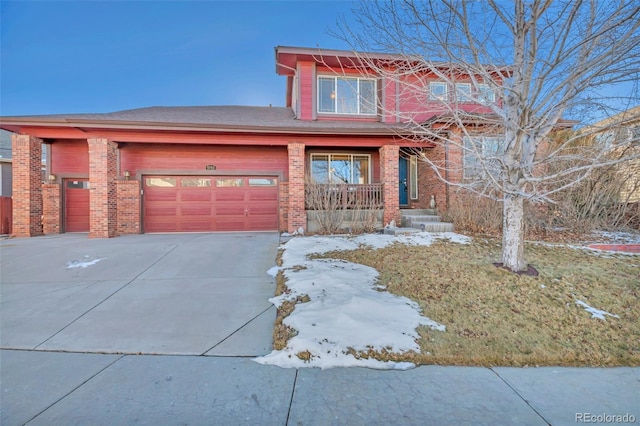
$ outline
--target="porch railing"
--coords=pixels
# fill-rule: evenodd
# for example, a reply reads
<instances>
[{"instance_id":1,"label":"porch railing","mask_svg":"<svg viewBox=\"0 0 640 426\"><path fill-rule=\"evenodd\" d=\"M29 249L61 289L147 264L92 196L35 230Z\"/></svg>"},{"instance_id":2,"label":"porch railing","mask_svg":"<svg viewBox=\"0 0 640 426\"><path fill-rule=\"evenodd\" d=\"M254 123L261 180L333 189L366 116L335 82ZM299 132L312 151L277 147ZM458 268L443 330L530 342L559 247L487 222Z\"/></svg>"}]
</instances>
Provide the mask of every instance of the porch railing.
<instances>
[{"instance_id":1,"label":"porch railing","mask_svg":"<svg viewBox=\"0 0 640 426\"><path fill-rule=\"evenodd\" d=\"M379 209L383 208L384 201L383 196L383 184L318 184L313 183L305 185L306 210L323 210L346 209L352 210L361 209Z\"/></svg>"}]
</instances>

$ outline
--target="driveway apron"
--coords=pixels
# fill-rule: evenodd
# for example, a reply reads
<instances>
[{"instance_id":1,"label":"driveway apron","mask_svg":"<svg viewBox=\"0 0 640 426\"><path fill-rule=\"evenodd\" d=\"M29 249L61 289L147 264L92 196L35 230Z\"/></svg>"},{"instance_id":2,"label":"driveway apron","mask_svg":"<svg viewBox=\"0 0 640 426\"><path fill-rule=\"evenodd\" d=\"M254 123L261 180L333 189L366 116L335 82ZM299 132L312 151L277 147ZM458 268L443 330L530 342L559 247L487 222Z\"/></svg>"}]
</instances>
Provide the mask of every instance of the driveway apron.
<instances>
[{"instance_id":1,"label":"driveway apron","mask_svg":"<svg viewBox=\"0 0 640 426\"><path fill-rule=\"evenodd\" d=\"M68 234L50 237L0 241L1 286L0 343L1 348L105 353L255 356L271 352L271 334L276 311L267 299L274 294L275 280L265 273L275 262L279 238L277 233L213 233L209 234L164 234L127 236L111 239L88 239L86 234Z\"/></svg>"}]
</instances>

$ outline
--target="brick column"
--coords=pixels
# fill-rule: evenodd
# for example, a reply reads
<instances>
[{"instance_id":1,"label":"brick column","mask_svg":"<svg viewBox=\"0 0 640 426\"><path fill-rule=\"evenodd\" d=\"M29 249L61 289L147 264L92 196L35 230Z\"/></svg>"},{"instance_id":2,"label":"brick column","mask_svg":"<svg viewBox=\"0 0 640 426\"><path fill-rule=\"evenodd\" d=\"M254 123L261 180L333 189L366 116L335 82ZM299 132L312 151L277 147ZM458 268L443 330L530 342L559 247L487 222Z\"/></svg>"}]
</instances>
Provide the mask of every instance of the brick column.
<instances>
[{"instance_id":1,"label":"brick column","mask_svg":"<svg viewBox=\"0 0 640 426\"><path fill-rule=\"evenodd\" d=\"M43 184L42 188L43 196L43 218L42 222L43 226L43 232L45 235L54 234L59 234L61 231L61 184L49 183L47 184Z\"/></svg>"},{"instance_id":2,"label":"brick column","mask_svg":"<svg viewBox=\"0 0 640 426\"><path fill-rule=\"evenodd\" d=\"M42 140L31 136L14 134L12 138L12 186L13 210L12 214L13 218L12 234L17 237L29 237L42 235L42 218L43 210L41 169L42 165Z\"/></svg>"},{"instance_id":3,"label":"brick column","mask_svg":"<svg viewBox=\"0 0 640 426\"><path fill-rule=\"evenodd\" d=\"M383 219L383 224L387 225L394 219L399 226L400 222L399 197L398 187L399 175L398 162L399 164L399 147L395 145L385 145L380 148L380 178L383 185L384 208Z\"/></svg>"},{"instance_id":4,"label":"brick column","mask_svg":"<svg viewBox=\"0 0 640 426\"><path fill-rule=\"evenodd\" d=\"M136 180L119 180L116 182L117 190L117 232L119 235L132 234L138 234L141 232L140 219L140 181Z\"/></svg>"},{"instance_id":5,"label":"brick column","mask_svg":"<svg viewBox=\"0 0 640 426\"><path fill-rule=\"evenodd\" d=\"M289 172L288 203L288 232L294 232L301 227L306 231L306 227L305 192L305 145L301 143L290 143L288 146Z\"/></svg>"},{"instance_id":6,"label":"brick column","mask_svg":"<svg viewBox=\"0 0 640 426\"><path fill-rule=\"evenodd\" d=\"M117 161L117 144L107 139L101 138L88 138L89 156L90 203L90 238L107 238L117 236L117 192L116 183Z\"/></svg>"}]
</instances>

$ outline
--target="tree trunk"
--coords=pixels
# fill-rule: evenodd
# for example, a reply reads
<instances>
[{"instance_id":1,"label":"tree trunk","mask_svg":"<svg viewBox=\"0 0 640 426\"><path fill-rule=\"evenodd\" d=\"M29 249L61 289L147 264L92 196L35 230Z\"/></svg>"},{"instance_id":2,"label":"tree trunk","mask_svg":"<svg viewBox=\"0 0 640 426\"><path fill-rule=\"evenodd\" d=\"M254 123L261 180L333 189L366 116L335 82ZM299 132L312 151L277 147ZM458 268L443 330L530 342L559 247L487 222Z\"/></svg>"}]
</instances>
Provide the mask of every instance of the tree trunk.
<instances>
[{"instance_id":1,"label":"tree trunk","mask_svg":"<svg viewBox=\"0 0 640 426\"><path fill-rule=\"evenodd\" d=\"M515 272L526 270L528 266L524 258L524 200L522 196L505 195L504 199L503 214L503 230L502 253L502 260L503 266L508 268Z\"/></svg>"}]
</instances>

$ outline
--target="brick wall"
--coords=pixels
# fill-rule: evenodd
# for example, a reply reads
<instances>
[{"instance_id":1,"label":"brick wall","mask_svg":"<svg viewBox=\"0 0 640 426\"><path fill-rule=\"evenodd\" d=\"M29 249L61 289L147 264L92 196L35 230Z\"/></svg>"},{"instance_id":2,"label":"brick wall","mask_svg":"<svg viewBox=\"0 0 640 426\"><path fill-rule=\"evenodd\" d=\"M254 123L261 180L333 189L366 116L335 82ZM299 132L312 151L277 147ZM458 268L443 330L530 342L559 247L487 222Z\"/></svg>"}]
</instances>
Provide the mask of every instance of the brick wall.
<instances>
[{"instance_id":1,"label":"brick wall","mask_svg":"<svg viewBox=\"0 0 640 426\"><path fill-rule=\"evenodd\" d=\"M132 234L138 234L141 232L140 219L140 182L137 180L116 180L117 194L117 232L119 235Z\"/></svg>"},{"instance_id":2,"label":"brick wall","mask_svg":"<svg viewBox=\"0 0 640 426\"><path fill-rule=\"evenodd\" d=\"M40 139L27 135L13 134L12 139L12 175L13 219L12 234L17 237L31 237L43 234L41 219L43 212L41 165L42 143Z\"/></svg>"},{"instance_id":3,"label":"brick wall","mask_svg":"<svg viewBox=\"0 0 640 426\"><path fill-rule=\"evenodd\" d=\"M289 171L288 200L288 215L287 226L289 232L294 232L301 227L306 230L305 189L305 145L301 143L292 143L288 145Z\"/></svg>"},{"instance_id":4,"label":"brick wall","mask_svg":"<svg viewBox=\"0 0 640 426\"><path fill-rule=\"evenodd\" d=\"M288 189L289 185L288 182L280 182L279 187L279 228L280 232L284 232L288 231L288 204L289 200L288 193Z\"/></svg>"},{"instance_id":5,"label":"brick wall","mask_svg":"<svg viewBox=\"0 0 640 426\"><path fill-rule=\"evenodd\" d=\"M62 212L61 207L61 184L53 183L42 184L43 208L43 220L42 218L43 232L45 235L54 234L59 234L61 231Z\"/></svg>"},{"instance_id":6,"label":"brick wall","mask_svg":"<svg viewBox=\"0 0 640 426\"><path fill-rule=\"evenodd\" d=\"M117 144L107 139L101 138L88 138L89 155L90 201L90 238L109 238L117 235L117 192L116 183L117 161Z\"/></svg>"},{"instance_id":7,"label":"brick wall","mask_svg":"<svg viewBox=\"0 0 640 426\"><path fill-rule=\"evenodd\" d=\"M398 165L399 161L399 147L395 145L385 145L380 148L380 178L383 185L384 208L383 219L383 224L387 226L393 219L399 226L400 222L399 197L399 189L398 185L399 175Z\"/></svg>"}]
</instances>

